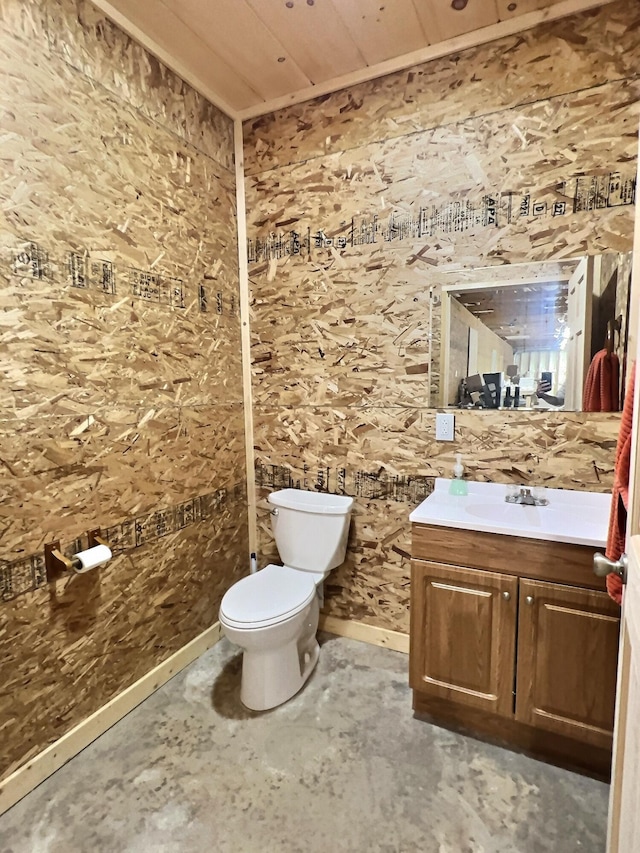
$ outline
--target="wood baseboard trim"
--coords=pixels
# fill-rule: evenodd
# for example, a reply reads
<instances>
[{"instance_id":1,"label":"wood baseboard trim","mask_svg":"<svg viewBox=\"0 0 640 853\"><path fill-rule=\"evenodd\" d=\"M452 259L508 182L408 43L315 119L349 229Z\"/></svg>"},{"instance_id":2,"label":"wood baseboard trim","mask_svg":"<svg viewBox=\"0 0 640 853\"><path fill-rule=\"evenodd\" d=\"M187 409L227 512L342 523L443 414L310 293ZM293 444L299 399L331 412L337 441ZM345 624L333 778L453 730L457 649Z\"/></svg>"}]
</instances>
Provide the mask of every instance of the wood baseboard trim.
<instances>
[{"instance_id":1,"label":"wood baseboard trim","mask_svg":"<svg viewBox=\"0 0 640 853\"><path fill-rule=\"evenodd\" d=\"M37 755L16 770L0 783L0 815L16 803L147 698L181 670L218 642L222 635L221 623L217 622L111 700Z\"/></svg>"},{"instance_id":2,"label":"wood baseboard trim","mask_svg":"<svg viewBox=\"0 0 640 853\"><path fill-rule=\"evenodd\" d=\"M334 634L409 654L409 635L391 630L385 629L359 622L342 619L321 613L319 623L319 629Z\"/></svg>"}]
</instances>

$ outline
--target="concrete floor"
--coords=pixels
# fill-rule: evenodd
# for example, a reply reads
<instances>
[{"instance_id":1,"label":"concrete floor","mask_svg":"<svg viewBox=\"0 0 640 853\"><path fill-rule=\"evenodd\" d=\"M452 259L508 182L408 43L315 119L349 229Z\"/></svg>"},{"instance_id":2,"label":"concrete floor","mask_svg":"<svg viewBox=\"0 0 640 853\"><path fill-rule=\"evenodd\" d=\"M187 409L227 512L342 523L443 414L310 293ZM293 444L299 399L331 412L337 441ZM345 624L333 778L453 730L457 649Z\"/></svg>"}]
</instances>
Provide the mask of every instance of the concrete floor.
<instances>
[{"instance_id":1,"label":"concrete floor","mask_svg":"<svg viewBox=\"0 0 640 853\"><path fill-rule=\"evenodd\" d=\"M224 640L191 665L0 818L0 847L4 853L264 853L332 853L336 851L391 853L600 853L604 851L608 786L413 719L407 679L407 658L403 654L324 634L319 665L305 689L288 704L261 715L244 710L238 700L241 656Z\"/></svg>"}]
</instances>

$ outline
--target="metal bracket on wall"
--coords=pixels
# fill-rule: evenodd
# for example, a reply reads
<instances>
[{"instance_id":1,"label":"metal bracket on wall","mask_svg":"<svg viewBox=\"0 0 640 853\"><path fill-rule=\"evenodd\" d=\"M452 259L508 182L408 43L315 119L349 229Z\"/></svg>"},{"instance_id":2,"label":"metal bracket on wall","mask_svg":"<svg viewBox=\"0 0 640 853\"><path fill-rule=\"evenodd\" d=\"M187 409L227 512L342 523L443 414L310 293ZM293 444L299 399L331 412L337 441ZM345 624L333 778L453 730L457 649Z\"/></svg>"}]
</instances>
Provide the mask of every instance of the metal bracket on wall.
<instances>
[{"instance_id":1,"label":"metal bracket on wall","mask_svg":"<svg viewBox=\"0 0 640 853\"><path fill-rule=\"evenodd\" d=\"M102 537L100 528L95 528L87 532L87 539L88 543L87 547L90 548L94 547L98 545L104 545L108 547L111 547L105 538Z\"/></svg>"}]
</instances>

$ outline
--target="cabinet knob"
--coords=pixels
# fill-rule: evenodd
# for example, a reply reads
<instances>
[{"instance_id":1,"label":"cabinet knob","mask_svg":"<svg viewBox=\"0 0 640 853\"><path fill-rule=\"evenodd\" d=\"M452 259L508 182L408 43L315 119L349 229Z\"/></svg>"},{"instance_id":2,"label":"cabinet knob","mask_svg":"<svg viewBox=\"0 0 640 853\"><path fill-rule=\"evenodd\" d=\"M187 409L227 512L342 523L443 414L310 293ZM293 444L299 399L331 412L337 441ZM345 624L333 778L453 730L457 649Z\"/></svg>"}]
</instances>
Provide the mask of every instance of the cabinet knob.
<instances>
[{"instance_id":1,"label":"cabinet knob","mask_svg":"<svg viewBox=\"0 0 640 853\"><path fill-rule=\"evenodd\" d=\"M534 602L534 597L530 595L526 596L525 600L528 605L532 605Z\"/></svg>"},{"instance_id":2,"label":"cabinet knob","mask_svg":"<svg viewBox=\"0 0 640 853\"><path fill-rule=\"evenodd\" d=\"M509 601L511 597L511 596L510 592L506 591L505 590L502 594L503 598L505 601Z\"/></svg>"}]
</instances>

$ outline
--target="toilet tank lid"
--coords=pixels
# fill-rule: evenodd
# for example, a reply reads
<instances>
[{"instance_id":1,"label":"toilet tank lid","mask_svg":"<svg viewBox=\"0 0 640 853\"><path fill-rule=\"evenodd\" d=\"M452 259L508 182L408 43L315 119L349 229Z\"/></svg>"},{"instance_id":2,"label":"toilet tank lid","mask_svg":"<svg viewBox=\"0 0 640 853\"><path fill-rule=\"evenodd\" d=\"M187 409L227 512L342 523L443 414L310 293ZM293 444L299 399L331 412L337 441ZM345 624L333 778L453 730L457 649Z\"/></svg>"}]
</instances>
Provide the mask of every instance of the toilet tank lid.
<instances>
[{"instance_id":1,"label":"toilet tank lid","mask_svg":"<svg viewBox=\"0 0 640 853\"><path fill-rule=\"evenodd\" d=\"M347 496L307 491L292 488L288 488L271 493L268 497L268 502L275 506L306 512L319 514L342 515L348 514L353 504L353 498Z\"/></svg>"}]
</instances>

